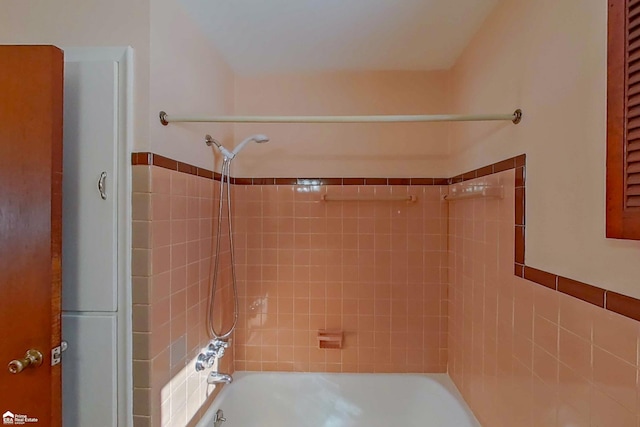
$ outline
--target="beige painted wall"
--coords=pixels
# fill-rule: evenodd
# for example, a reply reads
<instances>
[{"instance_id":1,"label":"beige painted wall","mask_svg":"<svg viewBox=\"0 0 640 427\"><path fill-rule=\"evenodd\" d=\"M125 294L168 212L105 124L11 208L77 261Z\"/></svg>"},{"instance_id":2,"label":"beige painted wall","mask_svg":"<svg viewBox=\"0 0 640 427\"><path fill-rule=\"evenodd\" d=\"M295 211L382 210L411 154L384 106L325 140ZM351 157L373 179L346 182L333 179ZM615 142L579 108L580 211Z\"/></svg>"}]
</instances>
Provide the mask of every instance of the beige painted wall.
<instances>
[{"instance_id":1,"label":"beige painted wall","mask_svg":"<svg viewBox=\"0 0 640 427\"><path fill-rule=\"evenodd\" d=\"M640 243L605 239L606 37L607 3L600 0L541 0L534 2L504 0L492 14L452 70L453 109L468 111L508 111L521 106L525 115L521 125L457 124L451 127L452 164L451 173L456 174L522 153L527 153L527 232L526 263L531 266L640 298Z\"/></svg>"},{"instance_id":2,"label":"beige painted wall","mask_svg":"<svg viewBox=\"0 0 640 427\"><path fill-rule=\"evenodd\" d=\"M174 0L100 2L67 0L64 7L54 2L5 0L0 18L0 43L50 43L62 46L99 46L132 45L135 51L135 149L152 151L209 169L213 163L211 151L201 143L206 132L230 146L251 133L265 132L273 139L269 145L249 146L235 163L235 176L449 176L521 153L528 155L527 264L640 298L636 277L640 277L640 243L604 239L604 180L606 73L606 4L598 0L535 1L502 0L451 72L371 72L237 78ZM160 108L174 114L206 113L223 114L382 114L508 112L519 106L526 112L523 124L455 124L235 125L158 125L157 114Z\"/></svg>"},{"instance_id":3,"label":"beige painted wall","mask_svg":"<svg viewBox=\"0 0 640 427\"><path fill-rule=\"evenodd\" d=\"M265 133L272 139L268 145L248 146L234 163L234 174L238 176L319 177L426 177L442 176L446 173L447 139L447 125L439 123L391 124L241 124L234 127L237 142L254 133ZM448 78L446 72L338 72L330 73L281 75L261 77L236 77L236 114L277 115L358 115L381 114L441 114L449 111L448 98Z\"/></svg>"},{"instance_id":4,"label":"beige painted wall","mask_svg":"<svg viewBox=\"0 0 640 427\"><path fill-rule=\"evenodd\" d=\"M145 118L149 120L150 150L156 153L211 170L214 166L214 157L211 149L204 144L204 137L208 132L228 147L233 145L233 125L216 124L172 123L165 127L159 123L158 114L161 109L169 114L184 115L193 114L226 115L233 114L234 92L234 73L218 53L216 49L193 22L176 0L153 0L151 4L150 69L150 110Z\"/></svg>"},{"instance_id":5,"label":"beige painted wall","mask_svg":"<svg viewBox=\"0 0 640 427\"><path fill-rule=\"evenodd\" d=\"M108 2L93 0L65 0L63 6L58 2L35 0L26 2L21 0L4 0L0 17L0 44L54 44L61 47L84 46L132 46L134 50L135 90L134 109L134 151L150 151L210 169L213 167L213 156L210 149L202 143L205 133L210 132L228 144L232 144L232 126L196 125L183 125L175 124L165 127L160 125L157 117L160 109L175 114L204 113L231 114L233 107L233 74L212 45L183 11L177 0L138 0L134 1L116 0Z\"/></svg>"},{"instance_id":6,"label":"beige painted wall","mask_svg":"<svg viewBox=\"0 0 640 427\"><path fill-rule=\"evenodd\" d=\"M134 130L136 147L144 147L148 138L147 126L145 119L149 103L149 85L144 83L149 81L149 0L114 0L109 2L94 0L65 0L63 4L55 1L41 0L24 1L20 0L3 0L0 16L0 44L52 44L62 47L89 46L132 46L134 50L135 94Z\"/></svg>"}]
</instances>

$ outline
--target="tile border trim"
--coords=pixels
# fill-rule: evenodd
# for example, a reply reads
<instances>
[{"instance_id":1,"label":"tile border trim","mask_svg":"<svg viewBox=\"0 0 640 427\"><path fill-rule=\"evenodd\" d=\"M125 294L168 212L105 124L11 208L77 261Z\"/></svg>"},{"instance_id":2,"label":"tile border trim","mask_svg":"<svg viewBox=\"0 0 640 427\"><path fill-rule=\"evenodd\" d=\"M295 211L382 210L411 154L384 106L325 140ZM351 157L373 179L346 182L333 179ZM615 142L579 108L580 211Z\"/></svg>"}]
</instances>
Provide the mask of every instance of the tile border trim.
<instances>
[{"instance_id":1,"label":"tile border trim","mask_svg":"<svg viewBox=\"0 0 640 427\"><path fill-rule=\"evenodd\" d=\"M515 235L514 274L529 281L640 322L640 299L638 299L538 269L525 264L526 232L526 154L517 156L504 160L449 178L253 178L231 177L231 183L238 185L450 185L513 169L515 170L515 212L514 219ZM182 162L149 152L134 152L132 156L132 165L151 165L219 181L222 177L219 173Z\"/></svg>"},{"instance_id":2,"label":"tile border trim","mask_svg":"<svg viewBox=\"0 0 640 427\"><path fill-rule=\"evenodd\" d=\"M621 315L640 322L640 299L628 296L532 267L525 264L526 231L526 154L511 158L459 175L451 179L453 183L460 182L511 169L515 169L515 212L514 219L515 235L514 274L529 281Z\"/></svg>"},{"instance_id":3,"label":"tile border trim","mask_svg":"<svg viewBox=\"0 0 640 427\"><path fill-rule=\"evenodd\" d=\"M231 177L231 184L242 185L356 185L449 185L452 181L447 178L426 178L422 177L412 178L386 178L370 177L354 178L338 177L334 178L328 177L286 178L276 178L272 177L266 178L255 178ZM217 172L212 171L208 169L198 167L149 152L136 152L132 154L132 165L151 165L220 181L222 176Z\"/></svg>"},{"instance_id":4,"label":"tile border trim","mask_svg":"<svg viewBox=\"0 0 640 427\"><path fill-rule=\"evenodd\" d=\"M221 180L221 175L220 174L204 168L200 168L183 162L178 161L156 154L149 152L134 152L131 156L131 165L152 165L175 171L207 178Z\"/></svg>"}]
</instances>

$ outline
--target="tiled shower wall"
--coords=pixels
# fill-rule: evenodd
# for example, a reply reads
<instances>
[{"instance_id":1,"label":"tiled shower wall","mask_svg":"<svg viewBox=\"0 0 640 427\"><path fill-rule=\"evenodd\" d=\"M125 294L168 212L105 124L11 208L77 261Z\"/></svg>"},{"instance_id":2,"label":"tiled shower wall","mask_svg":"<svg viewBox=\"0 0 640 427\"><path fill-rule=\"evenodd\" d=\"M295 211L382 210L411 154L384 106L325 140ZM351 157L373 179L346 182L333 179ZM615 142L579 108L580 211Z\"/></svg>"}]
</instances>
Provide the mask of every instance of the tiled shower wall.
<instances>
[{"instance_id":1,"label":"tiled shower wall","mask_svg":"<svg viewBox=\"0 0 640 427\"><path fill-rule=\"evenodd\" d=\"M447 364L447 208L442 196L445 186L363 185L316 185L312 182L304 185L235 185L235 225L241 313L239 327L235 335L235 366L237 370L348 372L445 372ZM321 329L344 330L344 349L318 349L317 331ZM320 201L323 194L336 198L361 198L376 197L377 201ZM417 195L417 202L387 201L380 199L408 195Z\"/></svg>"},{"instance_id":2,"label":"tiled shower wall","mask_svg":"<svg viewBox=\"0 0 640 427\"><path fill-rule=\"evenodd\" d=\"M449 208L450 293L449 344L449 374L484 427L557 427L564 426L639 427L638 347L640 334L640 323L514 275L514 174L512 170L459 184L465 186L479 182L500 183L505 187L505 198L501 200L478 199L452 202Z\"/></svg>"},{"instance_id":3,"label":"tiled shower wall","mask_svg":"<svg viewBox=\"0 0 640 427\"><path fill-rule=\"evenodd\" d=\"M297 185L233 185L236 203L234 216L241 314L233 348L223 360L221 369L364 372L445 372L446 368L484 426L639 426L639 356L640 323L514 275L514 251L517 274L522 275L523 239L517 252L514 246L514 174L512 170L455 185L467 186L479 182L503 185L505 198L442 202L447 186L395 185L325 185L304 181ZM133 166L134 425L194 425L217 391L207 388L204 375L194 373L194 357L209 340L204 327L219 183L204 171L185 171L161 157L162 166ZM223 243L220 284L216 300L217 325L228 326L232 319L228 246ZM318 350L317 331L325 328L345 331L345 345L343 350ZM367 199L375 194L377 201L320 201L322 196ZM378 200L408 194L417 196L417 203ZM525 267L524 274L538 274L541 285L553 275ZM478 171L504 170L502 163L520 164L512 159Z\"/></svg>"},{"instance_id":4,"label":"tiled shower wall","mask_svg":"<svg viewBox=\"0 0 640 427\"><path fill-rule=\"evenodd\" d=\"M133 183L132 212L133 217L132 290L133 294L134 426L179 426L195 424L215 394L212 387L207 387L205 374L195 373L194 360L200 350L209 340L205 327L205 317L210 273L214 210L218 188L211 179L155 166L137 165L133 167ZM229 323L232 305L228 278L229 272L227 267L222 273L216 300L218 329L224 319L225 328ZM222 361L221 371L233 371L233 349L229 349ZM228 246L223 248L222 265L228 265Z\"/></svg>"},{"instance_id":5,"label":"tiled shower wall","mask_svg":"<svg viewBox=\"0 0 640 427\"><path fill-rule=\"evenodd\" d=\"M233 185L237 273L240 295L240 323L220 369L228 373L235 369L260 370L369 372L445 372L447 360L447 208L441 197L445 187L432 185L304 185ZM206 375L194 372L194 359L209 340L205 324L220 183L203 171L184 170L167 158L142 158L142 162L163 162L160 166L133 165L133 235L134 425L193 425L202 415L216 391L206 386ZM228 246L223 238L216 307L218 331L233 321ZM340 350L318 350L317 332L320 328L344 330L344 348ZM320 201L323 193L332 197L381 198L414 195L418 201Z\"/></svg>"}]
</instances>

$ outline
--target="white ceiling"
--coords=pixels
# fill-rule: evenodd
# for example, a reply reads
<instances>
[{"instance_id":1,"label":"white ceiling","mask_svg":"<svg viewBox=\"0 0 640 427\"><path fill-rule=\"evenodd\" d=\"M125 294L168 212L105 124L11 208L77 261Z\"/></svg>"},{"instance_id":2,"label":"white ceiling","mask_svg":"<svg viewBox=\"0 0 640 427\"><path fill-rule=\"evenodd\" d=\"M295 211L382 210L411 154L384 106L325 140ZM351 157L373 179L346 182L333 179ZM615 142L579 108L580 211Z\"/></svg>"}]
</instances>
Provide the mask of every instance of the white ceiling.
<instances>
[{"instance_id":1,"label":"white ceiling","mask_svg":"<svg viewBox=\"0 0 640 427\"><path fill-rule=\"evenodd\" d=\"M256 74L348 70L430 70L450 68L479 28L498 0L180 0L189 13L226 59L232 68L239 74Z\"/></svg>"}]
</instances>

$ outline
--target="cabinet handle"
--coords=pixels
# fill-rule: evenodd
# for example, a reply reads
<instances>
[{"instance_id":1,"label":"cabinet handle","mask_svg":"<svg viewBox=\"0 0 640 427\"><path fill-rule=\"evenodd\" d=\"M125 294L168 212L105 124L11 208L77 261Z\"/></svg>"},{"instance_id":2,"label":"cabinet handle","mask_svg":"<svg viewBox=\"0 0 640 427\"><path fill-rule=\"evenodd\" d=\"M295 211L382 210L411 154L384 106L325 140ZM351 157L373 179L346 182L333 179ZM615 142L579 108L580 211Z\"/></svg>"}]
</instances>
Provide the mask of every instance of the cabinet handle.
<instances>
[{"instance_id":1,"label":"cabinet handle","mask_svg":"<svg viewBox=\"0 0 640 427\"><path fill-rule=\"evenodd\" d=\"M107 200L106 188L106 184L107 172L103 171L100 175L97 185L100 195L103 200Z\"/></svg>"}]
</instances>

